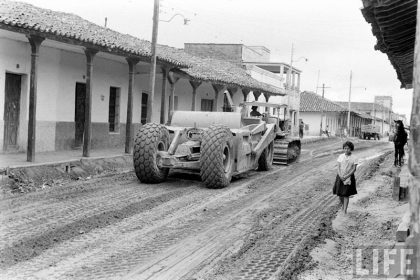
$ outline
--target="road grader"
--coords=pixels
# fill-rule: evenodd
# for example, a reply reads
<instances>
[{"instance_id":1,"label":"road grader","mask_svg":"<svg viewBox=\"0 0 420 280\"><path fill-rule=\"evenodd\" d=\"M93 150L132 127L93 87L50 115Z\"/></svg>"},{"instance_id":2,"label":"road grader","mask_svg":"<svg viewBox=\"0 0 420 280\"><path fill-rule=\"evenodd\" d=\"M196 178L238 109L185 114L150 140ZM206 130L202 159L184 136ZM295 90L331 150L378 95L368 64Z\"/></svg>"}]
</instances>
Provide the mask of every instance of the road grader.
<instances>
[{"instance_id":1,"label":"road grader","mask_svg":"<svg viewBox=\"0 0 420 280\"><path fill-rule=\"evenodd\" d=\"M279 163L287 163L290 152L289 143L284 132L280 128L280 119L265 114L261 118L255 117L248 117L244 114L245 110L239 112L207 112L175 111L172 116L171 124L166 126L161 124L149 123L142 126L135 137L133 157L135 172L140 181L144 183L159 183L165 181L170 169L186 170L199 172L202 180L208 188L222 188L228 186L233 176L252 170L266 171L270 169L276 156ZM242 107L256 103L248 102ZM297 147L300 153L300 141ZM268 103L261 103L264 107ZM291 149L296 151L296 146Z\"/></svg>"}]
</instances>

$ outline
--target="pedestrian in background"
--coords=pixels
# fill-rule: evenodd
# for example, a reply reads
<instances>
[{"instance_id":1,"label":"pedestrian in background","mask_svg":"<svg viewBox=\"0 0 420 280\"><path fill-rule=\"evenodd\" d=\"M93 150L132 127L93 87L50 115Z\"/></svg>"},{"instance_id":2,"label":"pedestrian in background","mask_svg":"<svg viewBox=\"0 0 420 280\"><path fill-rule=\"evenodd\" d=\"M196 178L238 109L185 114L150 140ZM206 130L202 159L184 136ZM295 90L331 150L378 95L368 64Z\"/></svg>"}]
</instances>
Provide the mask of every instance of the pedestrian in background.
<instances>
[{"instance_id":1,"label":"pedestrian in background","mask_svg":"<svg viewBox=\"0 0 420 280\"><path fill-rule=\"evenodd\" d=\"M299 137L302 138L303 138L304 128L304 123L302 120L299 125Z\"/></svg>"},{"instance_id":2,"label":"pedestrian in background","mask_svg":"<svg viewBox=\"0 0 420 280\"><path fill-rule=\"evenodd\" d=\"M336 180L333 189L333 194L339 196L342 208L342 209L346 215L347 211L350 196L357 194L356 186L356 182L354 174L356 170L357 164L358 162L352 153L354 149L354 143L348 141L343 144L344 153L339 156L337 160L338 165L337 174Z\"/></svg>"},{"instance_id":3,"label":"pedestrian in background","mask_svg":"<svg viewBox=\"0 0 420 280\"><path fill-rule=\"evenodd\" d=\"M407 142L408 136L404 128L404 123L400 120L394 121L395 123L395 132L393 140L395 153L394 166L399 166L400 168L403 164L404 151L404 147Z\"/></svg>"}]
</instances>

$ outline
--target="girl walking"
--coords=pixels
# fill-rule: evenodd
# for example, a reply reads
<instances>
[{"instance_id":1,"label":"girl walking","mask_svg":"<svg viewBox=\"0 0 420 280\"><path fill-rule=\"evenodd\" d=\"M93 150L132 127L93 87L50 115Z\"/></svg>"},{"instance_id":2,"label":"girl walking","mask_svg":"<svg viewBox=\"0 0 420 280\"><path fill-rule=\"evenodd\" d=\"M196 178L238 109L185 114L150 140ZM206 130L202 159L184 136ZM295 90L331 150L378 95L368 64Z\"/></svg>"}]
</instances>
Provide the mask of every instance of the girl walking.
<instances>
[{"instance_id":1,"label":"girl walking","mask_svg":"<svg viewBox=\"0 0 420 280\"><path fill-rule=\"evenodd\" d=\"M357 194L356 186L356 182L354 174L356 170L357 165L357 161L352 152L354 149L354 143L348 141L343 144L344 153L339 156L337 160L338 164L338 172L334 186L333 190L333 194L339 196L343 211L346 215L350 196Z\"/></svg>"}]
</instances>

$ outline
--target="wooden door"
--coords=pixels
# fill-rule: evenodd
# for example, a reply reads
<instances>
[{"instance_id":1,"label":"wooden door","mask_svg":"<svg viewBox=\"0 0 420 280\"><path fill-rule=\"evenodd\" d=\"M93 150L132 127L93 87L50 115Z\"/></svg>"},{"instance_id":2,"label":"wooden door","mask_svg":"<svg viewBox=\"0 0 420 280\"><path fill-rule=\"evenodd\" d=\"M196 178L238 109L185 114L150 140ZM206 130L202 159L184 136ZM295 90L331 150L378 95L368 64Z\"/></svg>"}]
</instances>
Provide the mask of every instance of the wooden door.
<instances>
[{"instance_id":1,"label":"wooden door","mask_svg":"<svg viewBox=\"0 0 420 280\"><path fill-rule=\"evenodd\" d=\"M85 108L86 88L86 84L84 83L76 83L75 94L75 142L74 147L77 148L81 147L83 143L84 128L85 118Z\"/></svg>"},{"instance_id":2,"label":"wooden door","mask_svg":"<svg viewBox=\"0 0 420 280\"><path fill-rule=\"evenodd\" d=\"M4 150L17 149L17 141L19 125L20 108L21 86L21 75L6 73L5 88L5 97L4 120L5 125L4 130Z\"/></svg>"}]
</instances>

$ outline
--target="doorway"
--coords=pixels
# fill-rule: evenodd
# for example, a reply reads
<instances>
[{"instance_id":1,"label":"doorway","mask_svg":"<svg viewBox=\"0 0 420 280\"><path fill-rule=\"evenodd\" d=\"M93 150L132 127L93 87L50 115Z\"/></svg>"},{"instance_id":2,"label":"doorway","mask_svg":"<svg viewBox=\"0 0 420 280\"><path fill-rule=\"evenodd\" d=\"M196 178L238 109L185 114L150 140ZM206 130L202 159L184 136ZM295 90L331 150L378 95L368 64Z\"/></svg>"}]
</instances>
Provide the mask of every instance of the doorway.
<instances>
[{"instance_id":1,"label":"doorway","mask_svg":"<svg viewBox=\"0 0 420 280\"><path fill-rule=\"evenodd\" d=\"M21 88L21 75L9 73L6 73L5 88L5 96L4 119L4 138L3 151L17 150L19 124L20 110Z\"/></svg>"},{"instance_id":2,"label":"doorway","mask_svg":"<svg viewBox=\"0 0 420 280\"><path fill-rule=\"evenodd\" d=\"M83 142L84 129L85 117L85 108L86 88L86 84L84 83L76 83L75 94L75 137L74 148L79 148L82 146Z\"/></svg>"}]
</instances>

